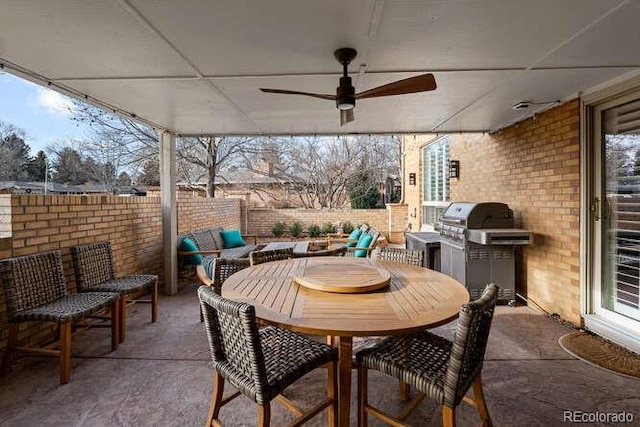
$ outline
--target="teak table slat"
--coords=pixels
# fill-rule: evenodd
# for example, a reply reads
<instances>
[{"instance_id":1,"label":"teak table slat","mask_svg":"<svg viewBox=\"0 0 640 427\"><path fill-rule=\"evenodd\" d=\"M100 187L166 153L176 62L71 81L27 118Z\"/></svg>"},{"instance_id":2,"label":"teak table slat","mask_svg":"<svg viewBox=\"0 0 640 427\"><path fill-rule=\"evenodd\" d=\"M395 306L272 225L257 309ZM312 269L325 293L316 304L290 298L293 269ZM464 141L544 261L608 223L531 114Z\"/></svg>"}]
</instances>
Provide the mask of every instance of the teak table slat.
<instances>
[{"instance_id":1,"label":"teak table slat","mask_svg":"<svg viewBox=\"0 0 640 427\"><path fill-rule=\"evenodd\" d=\"M424 268L397 263L377 261L365 258L314 257L264 263L237 272L225 281L222 288L222 295L226 298L249 303L255 306L257 317L271 324L302 333L331 336L339 351L339 426L349 426L352 356L352 336L395 335L439 326L456 318L461 305L469 301L469 294L463 285L444 274ZM316 278L319 270L326 268L327 277L335 276L335 270L344 271L346 266L382 268L389 273L390 282L387 287L373 292L359 293L337 293L311 289L299 285L294 278L303 278L307 268ZM357 281L358 275L354 275L352 280Z\"/></svg>"}]
</instances>

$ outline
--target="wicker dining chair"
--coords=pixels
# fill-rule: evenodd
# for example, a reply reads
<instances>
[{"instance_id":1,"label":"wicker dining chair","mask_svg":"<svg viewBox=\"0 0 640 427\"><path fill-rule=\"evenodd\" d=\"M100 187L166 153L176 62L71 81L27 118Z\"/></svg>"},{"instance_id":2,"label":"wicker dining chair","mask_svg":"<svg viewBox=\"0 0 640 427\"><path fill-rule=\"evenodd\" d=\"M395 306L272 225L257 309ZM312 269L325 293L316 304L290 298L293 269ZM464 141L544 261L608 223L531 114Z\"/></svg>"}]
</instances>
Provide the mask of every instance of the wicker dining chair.
<instances>
[{"instance_id":1,"label":"wicker dining chair","mask_svg":"<svg viewBox=\"0 0 640 427\"><path fill-rule=\"evenodd\" d=\"M216 294L221 295L221 289L224 282L228 277L237 272L250 266L250 261L246 258L221 258L212 257L205 258L202 264L197 266L196 273L199 280L202 285L210 286ZM203 313L201 308L199 308L200 314L200 322L204 321Z\"/></svg>"},{"instance_id":2,"label":"wicker dining chair","mask_svg":"<svg viewBox=\"0 0 640 427\"><path fill-rule=\"evenodd\" d=\"M74 271L78 293L86 292L101 291L116 292L120 294L120 342L125 341L126 331L126 304L141 303L151 303L151 323L157 321L158 301L158 276L154 275L139 274L117 277L115 267L111 245L109 241L75 246L71 249L73 259ZM150 293L150 299L129 299L133 295L143 294Z\"/></svg>"},{"instance_id":3,"label":"wicker dining chair","mask_svg":"<svg viewBox=\"0 0 640 427\"><path fill-rule=\"evenodd\" d=\"M333 248L321 250L304 252L293 252L293 258L317 257L326 256L343 256L347 250L347 246L338 246Z\"/></svg>"},{"instance_id":4,"label":"wicker dining chair","mask_svg":"<svg viewBox=\"0 0 640 427\"><path fill-rule=\"evenodd\" d=\"M222 286L225 280L233 274L243 269L247 268L251 265L249 259L245 258L208 258L203 261L203 264L197 267L197 275L202 285L211 286L218 295L220 295Z\"/></svg>"},{"instance_id":5,"label":"wicker dining chair","mask_svg":"<svg viewBox=\"0 0 640 427\"><path fill-rule=\"evenodd\" d=\"M416 250L410 250L402 248L388 247L382 247L373 253L374 258L381 261L389 261L422 267L423 263L423 252Z\"/></svg>"},{"instance_id":6,"label":"wicker dining chair","mask_svg":"<svg viewBox=\"0 0 640 427\"><path fill-rule=\"evenodd\" d=\"M251 266L261 264L267 262L290 259L293 258L293 248L285 248L281 249L278 249L262 251L253 251L249 253L249 258Z\"/></svg>"},{"instance_id":7,"label":"wicker dining chair","mask_svg":"<svg viewBox=\"0 0 640 427\"><path fill-rule=\"evenodd\" d=\"M371 414L393 425L404 425L403 421L425 396L435 400L442 408L442 420L444 426L455 426L455 409L463 400L478 409L483 426L490 426L492 423L484 397L481 380L481 372L499 288L493 284L489 284L479 299L465 304L461 307L454 339L451 341L426 331L415 332L407 335L390 337L371 349L363 350L357 354L358 374L358 426L367 426L367 415ZM414 387L420 392L407 406L410 410L404 411L400 418L396 418L368 404L367 389L367 369L372 369L400 379ZM467 397L466 392L472 387L474 398Z\"/></svg>"},{"instance_id":8,"label":"wicker dining chair","mask_svg":"<svg viewBox=\"0 0 640 427\"><path fill-rule=\"evenodd\" d=\"M329 418L337 426L337 371L338 349L312 340L303 335L272 326L268 326L258 329L254 307L246 303L231 301L217 295L211 287L200 286L198 293L205 319L206 330L211 352L214 370L211 403L206 425L211 426L220 425L219 415L221 407L241 393L258 404L258 426L268 426L270 422L270 402L275 398L298 417L292 425L299 425L329 407ZM327 398L306 412L280 394L283 390L306 374L326 364L329 368ZM225 381L229 381L238 391L229 397L222 399Z\"/></svg>"},{"instance_id":9,"label":"wicker dining chair","mask_svg":"<svg viewBox=\"0 0 640 427\"><path fill-rule=\"evenodd\" d=\"M119 294L111 292L90 292L69 294L65 282L60 252L53 251L31 255L0 260L0 283L4 289L7 307L9 326L8 340L0 367L0 375L4 376L9 370L13 357L19 353L59 357L60 361L60 384L69 383L71 370L71 346L73 321L95 315L109 307L111 320L111 351L117 350L119 343ZM20 323L33 321L42 322L56 322L59 326L59 337L55 345L42 347L17 347Z\"/></svg>"}]
</instances>

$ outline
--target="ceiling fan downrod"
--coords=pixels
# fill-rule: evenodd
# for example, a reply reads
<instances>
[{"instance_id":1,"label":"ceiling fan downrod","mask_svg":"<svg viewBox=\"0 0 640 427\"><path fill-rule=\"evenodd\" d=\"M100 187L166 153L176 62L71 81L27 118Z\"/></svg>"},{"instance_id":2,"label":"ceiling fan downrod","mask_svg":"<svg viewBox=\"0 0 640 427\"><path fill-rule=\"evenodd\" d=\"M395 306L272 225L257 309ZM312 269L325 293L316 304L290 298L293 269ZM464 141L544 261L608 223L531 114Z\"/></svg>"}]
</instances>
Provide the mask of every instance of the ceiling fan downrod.
<instances>
[{"instance_id":1,"label":"ceiling fan downrod","mask_svg":"<svg viewBox=\"0 0 640 427\"><path fill-rule=\"evenodd\" d=\"M334 54L335 58L343 65L343 75L340 79L340 83L336 90L336 105L338 109L343 110L354 109L356 100L355 97L355 89L352 84L352 80L348 75L348 66L353 59L357 56L357 50L350 48L342 48L335 51Z\"/></svg>"}]
</instances>

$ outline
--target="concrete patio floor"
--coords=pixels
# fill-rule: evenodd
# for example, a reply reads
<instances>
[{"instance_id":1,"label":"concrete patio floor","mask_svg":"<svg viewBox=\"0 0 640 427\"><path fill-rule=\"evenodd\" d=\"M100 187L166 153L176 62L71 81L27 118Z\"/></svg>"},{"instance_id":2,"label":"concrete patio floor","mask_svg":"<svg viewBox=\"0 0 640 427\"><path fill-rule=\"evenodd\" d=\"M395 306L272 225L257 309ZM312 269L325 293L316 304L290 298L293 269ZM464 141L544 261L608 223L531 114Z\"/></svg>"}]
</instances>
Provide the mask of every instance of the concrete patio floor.
<instances>
[{"instance_id":1,"label":"concrete patio floor","mask_svg":"<svg viewBox=\"0 0 640 427\"><path fill-rule=\"evenodd\" d=\"M149 323L149 306L137 305L129 309L129 323L127 339L116 352L110 353L108 329L94 329L77 336L73 344L71 382L65 385L58 384L58 360L53 358L24 357L15 363L12 372L0 380L0 426L203 426L208 409L212 380L208 346L203 325L199 320L195 285L188 284L177 296L160 298L160 320L154 324ZM640 380L621 376L590 365L567 354L557 344L558 338L570 330L527 307L498 306L482 373L488 406L495 426L550 426L565 425L565 411L575 411L608 413L625 411L633 416L634 422L627 425L640 425ZM320 370L310 374L289 388L286 394L301 405L315 402L325 393L326 371ZM370 373L370 400L391 411L399 409L397 380ZM256 425L256 405L241 396L222 409L221 417L226 426ZM417 426L440 426L440 411L433 402L424 401L408 421ZM479 425L476 410L463 404L457 410L458 426ZM292 417L277 403L272 403L272 426L284 425ZM356 383L354 370L352 413L352 425L356 425L355 408ZM326 426L326 418L324 414L309 422L309 426ZM456 323L438 329L439 333L449 337ZM370 417L370 425L384 425ZM600 423L583 423L580 425L604 425Z\"/></svg>"}]
</instances>

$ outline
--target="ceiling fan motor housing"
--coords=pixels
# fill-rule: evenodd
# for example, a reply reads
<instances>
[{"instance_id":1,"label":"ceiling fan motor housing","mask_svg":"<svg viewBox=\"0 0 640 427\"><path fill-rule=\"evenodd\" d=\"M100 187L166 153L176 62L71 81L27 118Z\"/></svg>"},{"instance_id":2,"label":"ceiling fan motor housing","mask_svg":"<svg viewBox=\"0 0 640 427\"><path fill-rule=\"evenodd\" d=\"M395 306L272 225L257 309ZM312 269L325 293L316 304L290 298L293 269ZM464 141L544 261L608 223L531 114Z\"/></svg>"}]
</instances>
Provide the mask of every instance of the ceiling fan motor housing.
<instances>
[{"instance_id":1,"label":"ceiling fan motor housing","mask_svg":"<svg viewBox=\"0 0 640 427\"><path fill-rule=\"evenodd\" d=\"M355 89L352 83L352 79L346 76L340 78L340 84L337 88L336 95L336 104L338 109L345 110L353 108L355 105L356 100L355 97Z\"/></svg>"}]
</instances>

